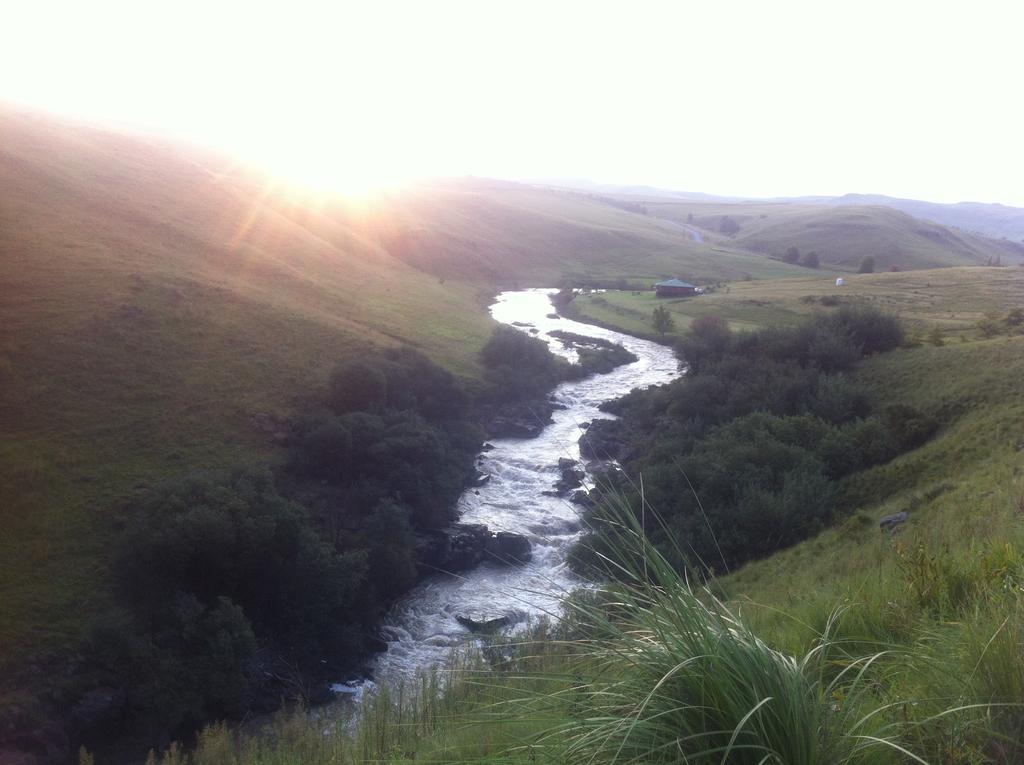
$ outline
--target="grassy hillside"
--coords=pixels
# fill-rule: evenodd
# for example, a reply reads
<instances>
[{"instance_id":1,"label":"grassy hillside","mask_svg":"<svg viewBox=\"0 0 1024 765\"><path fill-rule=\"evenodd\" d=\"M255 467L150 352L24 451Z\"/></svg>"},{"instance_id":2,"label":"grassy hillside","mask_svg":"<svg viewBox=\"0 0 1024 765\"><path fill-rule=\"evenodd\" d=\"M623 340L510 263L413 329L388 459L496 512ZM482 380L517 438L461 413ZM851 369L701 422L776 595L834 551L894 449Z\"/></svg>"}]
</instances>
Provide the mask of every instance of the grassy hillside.
<instances>
[{"instance_id":1,"label":"grassy hillside","mask_svg":"<svg viewBox=\"0 0 1024 765\"><path fill-rule=\"evenodd\" d=\"M716 252L655 220L603 205L513 185L466 179L375 199L372 205L310 197L194 148L65 122L28 112L5 108L0 114L0 308L0 431L0 642L8 659L18 645L38 654L74 638L107 595L103 583L113 510L130 494L169 476L276 458L275 423L320 384L339 359L372 345L410 344L465 378L479 377L478 352L492 329L484 307L500 285L553 285L574 274L597 278L685 276L703 281L791 275L796 269L754 256Z\"/></svg>"},{"instance_id":2,"label":"grassy hillside","mask_svg":"<svg viewBox=\"0 0 1024 765\"><path fill-rule=\"evenodd\" d=\"M0 644L20 642L38 649L73 635L104 593L101 583L110 508L136 487L186 472L263 459L275 452L271 434L253 427L256 413L288 414L295 399L315 388L338 359L364 345L409 342L464 374L476 374L475 351L491 331L475 286L442 285L326 219L300 222L260 199L253 187L220 178L170 150L133 139L6 115L0 145L0 280L5 298L0 305L0 345L2 445L0 565Z\"/></svg>"},{"instance_id":3,"label":"grassy hillside","mask_svg":"<svg viewBox=\"0 0 1024 765\"><path fill-rule=\"evenodd\" d=\"M904 212L915 217L933 221L944 225L998 239L1005 238L1014 241L1024 241L1024 209L998 204L970 202L963 202L952 204L941 204L909 199L896 198L880 195L848 194L823 201L827 204L858 205L884 205Z\"/></svg>"},{"instance_id":4,"label":"grassy hillside","mask_svg":"<svg viewBox=\"0 0 1024 765\"><path fill-rule=\"evenodd\" d=\"M846 302L865 301L894 311L931 342L872 358L859 367L854 378L868 388L877 402L908 404L940 421L940 433L920 448L850 479L843 488L844 522L819 537L755 563L718 582L731 598L767 607L751 607L750 615L775 638L791 649L822 627L831 610L844 603L853 604L852 629L866 631L861 637L905 643L923 636L933 617L957 619L955 638L962 639L988 617L990 577L1017 576L1014 561L1024 547L1020 520L1024 497L1024 337L1018 331L987 338L976 325L989 314L1002 316L1024 304L1024 272L1016 268L970 268L854 277L839 291L827 280L809 279L734 285L728 291L686 300L655 301L651 296L611 292L578 298L574 303L580 313L629 330L642 328L653 304L668 306L682 331L697 316L719 315L739 329L791 323L804 314L825 310L820 297L838 294ZM876 519L906 509L911 521L896 537L877 532ZM1001 551L1011 558L995 563ZM973 618L960 611L978 609Z\"/></svg>"},{"instance_id":5,"label":"grassy hillside","mask_svg":"<svg viewBox=\"0 0 1024 765\"><path fill-rule=\"evenodd\" d=\"M731 280L791 277L803 273L798 267L761 258L722 243L695 242L689 234L656 218L622 210L594 199L497 181L468 179L443 183L393 196L372 216L377 237L387 251L411 265L447 279L480 279L504 284L547 285L582 279L612 279L625 276L643 283L677 275L698 283L727 279Z\"/></svg>"},{"instance_id":6,"label":"grassy hillside","mask_svg":"<svg viewBox=\"0 0 1024 765\"><path fill-rule=\"evenodd\" d=\"M894 266L904 270L963 265L982 265L998 257L1002 262L1015 264L1024 257L1024 249L1021 245L970 234L916 218L888 207L878 206L829 206L776 202L729 203L693 203L652 199L645 202L650 214L683 223L688 222L712 232L719 232L722 218L728 215L740 228L729 241L734 246L780 258L791 245L797 247L801 254L816 251L822 264L839 270L856 271L865 255L874 257L876 271L885 271Z\"/></svg>"},{"instance_id":7,"label":"grassy hillside","mask_svg":"<svg viewBox=\"0 0 1024 765\"><path fill-rule=\"evenodd\" d=\"M865 301L901 316L911 329L923 334L935 330L948 339L979 336L978 323L991 314L1001 315L1024 304L1024 269L980 267L845 276L845 285L837 288L833 278L820 276L750 283L728 283L711 293L691 298L659 299L651 292L610 291L579 296L571 305L579 315L632 332L652 333L651 314L655 307L664 306L671 312L676 324L675 334L685 330L694 318L712 315L726 319L735 330L792 324L802 316L846 303Z\"/></svg>"}]
</instances>

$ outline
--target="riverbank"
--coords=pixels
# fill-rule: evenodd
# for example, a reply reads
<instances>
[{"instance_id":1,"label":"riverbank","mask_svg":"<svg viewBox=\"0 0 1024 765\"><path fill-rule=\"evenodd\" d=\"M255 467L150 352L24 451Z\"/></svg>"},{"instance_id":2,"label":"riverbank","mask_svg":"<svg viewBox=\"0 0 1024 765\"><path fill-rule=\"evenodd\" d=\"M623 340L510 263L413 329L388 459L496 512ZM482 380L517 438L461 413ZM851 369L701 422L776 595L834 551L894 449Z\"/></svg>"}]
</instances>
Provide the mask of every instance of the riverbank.
<instances>
[{"instance_id":1,"label":"riverbank","mask_svg":"<svg viewBox=\"0 0 1024 765\"><path fill-rule=\"evenodd\" d=\"M415 542L419 586L432 591L436 584L423 585L440 570L452 571L462 578L472 577L472 569L481 564L488 570L486 577L495 578L503 569L526 568L541 535L549 537L541 544L540 558L550 540L550 518L538 519L539 525L534 529L510 530L505 522L463 517L462 523L419 532ZM328 653L319 663L297 665L292 656L263 645L244 675L250 678L245 713L267 713L284 701L318 705L331 699L330 687L352 686L351 680L380 672L379 663L367 662L368 653L341 664ZM80 720L85 700L76 704L65 721L29 723L29 730L17 719L10 720L13 732L7 740L25 753L48 751L47 757L61 759L61 748L68 749L72 741L63 731L93 747L116 726L130 703L129 695L115 683L89 690L83 698L92 706L92 720ZM274 426L288 434L283 441L299 462L285 471L290 494L310 504L323 524L331 518L323 515L334 501L329 485L309 493L321 480L330 483L333 462L326 462L319 456L328 454L324 450L357 423L318 416L318 421L279 422ZM564 367L571 385L593 387L592 377L595 370L607 375L623 363L637 359L608 339L591 342L571 334L559 337L543 335L565 361L584 360L584 367ZM474 608L445 607L445 614L458 625L454 633L443 637L436 632L426 637L439 649L462 642L479 630L518 625L522 617L516 608L494 617ZM502 450L521 439L496 439L477 457L458 511L465 515L465 506L508 479L499 467ZM567 406L556 395L543 398L548 411L541 413L531 409L531 432L515 434L538 436L548 423L554 424L553 412L564 412ZM532 292L537 315L529 314L526 318L543 319L552 311L545 292ZM424 369L414 376L421 390L426 377L436 377L436 385L446 385L437 372ZM554 524L569 537L576 533L573 518L565 517ZM378 604L410 599L404 586L385 598L378 598ZM150 746L140 740L139 745L120 748L130 759ZM363 642L378 652L389 645L370 634ZM328 402L348 409L351 395L346 392L344 402L328 390ZM357 362L366 365L394 364L395 360ZM523 327L524 335L541 334L540 330ZM409 363L419 367L427 362L410 358ZM560 470L557 456L550 469ZM537 491L549 491L554 487L548 484ZM318 480L303 489L310 477ZM399 626L389 625L391 636ZM396 571L390 570L392 582Z\"/></svg>"},{"instance_id":2,"label":"riverbank","mask_svg":"<svg viewBox=\"0 0 1024 765\"><path fill-rule=\"evenodd\" d=\"M1024 431L1023 336L1005 333L995 337L897 349L861 363L854 380L886 404L905 404L944 419L940 430L929 443L859 477L847 487L856 500L842 523L805 542L715 580L715 591L765 646L794 658L813 650L829 662L807 664L811 671L849 665L857 657L874 656L865 672L870 694L829 693L823 715L874 713L908 750L930 762L1016 762L1019 758L1019 700L1024 694L1019 635L1023 630L1020 582L1024 582L1024 529L1019 522L1024 486L1021 435ZM224 761L217 752L238 751L244 762L274 756L278 762L346 762L566 762L558 745L567 741L574 723L598 710L585 695L594 682L630 679L600 672L587 662L595 647L582 632L521 644L521 652L495 651L493 664L453 667L447 695L405 693L408 704L400 713L394 695L385 695L356 733L283 721L274 736L237 742L225 732L211 732L203 764ZM910 518L894 534L877 530L878 519L904 510ZM905 762L899 751L883 748L874 752L878 762Z\"/></svg>"},{"instance_id":3,"label":"riverbank","mask_svg":"<svg viewBox=\"0 0 1024 765\"><path fill-rule=\"evenodd\" d=\"M561 600L580 582L565 565L568 552L580 535L579 509L558 490L568 466L580 471L581 482L593 479L579 452L579 440L592 420L609 418L599 407L637 387L667 382L679 374L678 363L671 351L663 346L559 317L552 309L549 289L503 293L492 307L492 316L499 322L546 342L552 352L564 359L576 362L578 342L565 343L566 333L597 338L602 343L622 346L637 359L604 373L561 382L549 396L554 405L549 422L537 437L493 439L477 464L480 472L489 476L485 484L465 492L457 505L461 523L488 525L491 530L525 537L531 545L531 559L521 566L507 567L485 561L481 566L458 577L436 577L418 586L397 605L385 625L390 650L378 658L374 672L380 679L409 682L425 669L442 665L453 648L474 637L464 623L467 616L478 622L502 619L502 626L514 631L531 619L559 613Z\"/></svg>"}]
</instances>

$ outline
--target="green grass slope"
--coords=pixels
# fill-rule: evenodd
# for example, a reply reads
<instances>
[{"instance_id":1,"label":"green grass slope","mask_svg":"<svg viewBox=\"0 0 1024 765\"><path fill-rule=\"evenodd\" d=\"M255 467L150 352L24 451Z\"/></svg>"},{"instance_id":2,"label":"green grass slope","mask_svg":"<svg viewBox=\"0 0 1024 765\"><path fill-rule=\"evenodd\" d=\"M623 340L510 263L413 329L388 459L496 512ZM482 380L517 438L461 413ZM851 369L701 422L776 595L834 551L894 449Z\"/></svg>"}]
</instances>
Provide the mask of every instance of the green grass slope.
<instances>
[{"instance_id":1,"label":"green grass slope","mask_svg":"<svg viewBox=\"0 0 1024 765\"><path fill-rule=\"evenodd\" d=\"M469 179L443 182L393 196L374 217L378 240L391 254L420 269L447 279L473 279L506 284L557 284L565 280L631 278L645 283L677 275L695 282L790 277L803 273L803 269L747 253L725 243L695 242L688 233L653 217L625 211L597 200L498 181Z\"/></svg>"},{"instance_id":2,"label":"green grass slope","mask_svg":"<svg viewBox=\"0 0 1024 765\"><path fill-rule=\"evenodd\" d=\"M646 204L650 214L678 222L688 222L716 233L724 215L730 218L741 227L729 241L735 247L780 257L793 245L803 254L816 251L822 264L839 270L856 271L863 257L874 256L876 271L885 271L893 267L908 270L953 266L983 265L996 258L1014 265L1024 257L1024 246L1007 241L991 239L911 217L905 213L883 206L829 206L766 202L750 203L696 203L648 200Z\"/></svg>"},{"instance_id":3,"label":"green grass slope","mask_svg":"<svg viewBox=\"0 0 1024 765\"><path fill-rule=\"evenodd\" d=\"M134 492L172 475L274 458L279 447L254 415L286 415L321 382L338 360L370 345L410 344L466 378L479 376L477 353L491 331L486 302L501 285L551 286L574 274L605 278L682 275L710 279L791 275L795 269L754 256L716 252L647 217L512 184L468 180L445 182L376 199L372 205L314 198L195 148L71 123L9 107L0 113L0 427L0 659L68 644L105 599L105 564L113 509Z\"/></svg>"},{"instance_id":4,"label":"green grass slope","mask_svg":"<svg viewBox=\"0 0 1024 765\"><path fill-rule=\"evenodd\" d=\"M1001 316L1024 303L1024 269L986 267L960 268L844 276L845 285L836 288L834 278L818 276L757 282L730 282L711 293L690 298L657 299L652 291L611 291L581 295L572 302L572 309L581 317L636 333L652 333L651 314L655 307L663 306L669 310L675 322L674 335L684 331L693 319L703 316L718 316L728 321L734 330L790 325L806 315L849 302L868 302L900 316L912 330L921 333L936 331L948 338L979 336L978 324L991 314Z\"/></svg>"},{"instance_id":5,"label":"green grass slope","mask_svg":"<svg viewBox=\"0 0 1024 765\"><path fill-rule=\"evenodd\" d=\"M476 375L476 352L491 330L475 286L441 284L329 220L296 222L283 199L276 210L243 182L227 181L169 150L140 140L5 114L0 143L0 324L4 329L0 342L0 465L0 642L7 656L14 642L40 649L74 634L101 598L108 510L136 487L185 472L266 458L273 453L272 435L253 427L255 413L287 414L296 398L315 388L338 359L367 344L411 343L463 374Z\"/></svg>"}]
</instances>

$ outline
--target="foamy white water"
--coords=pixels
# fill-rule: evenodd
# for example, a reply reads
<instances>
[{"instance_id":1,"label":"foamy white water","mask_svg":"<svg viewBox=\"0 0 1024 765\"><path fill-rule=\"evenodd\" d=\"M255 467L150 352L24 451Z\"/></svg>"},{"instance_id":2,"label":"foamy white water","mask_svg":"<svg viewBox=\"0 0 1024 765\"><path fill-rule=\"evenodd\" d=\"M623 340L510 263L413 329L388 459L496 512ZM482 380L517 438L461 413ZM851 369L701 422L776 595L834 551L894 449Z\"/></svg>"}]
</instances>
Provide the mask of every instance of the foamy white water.
<instances>
[{"instance_id":1,"label":"foamy white water","mask_svg":"<svg viewBox=\"0 0 1024 765\"><path fill-rule=\"evenodd\" d=\"M485 562L475 569L456 576L439 574L421 583L396 604L386 619L383 633L390 647L375 660L374 677L379 684L411 679L420 671L443 664L451 649L475 638L455 617L468 614L516 615L518 630L531 618L543 614L557 615L561 598L580 583L566 565L567 553L580 534L579 507L563 499L544 495L559 479L558 458L580 459L578 441L587 423L612 416L597 409L600 404L621 397L634 388L667 383L681 374L678 362L670 348L624 334L562 318L549 318L554 310L549 298L556 290L536 289L501 293L490 309L494 319L545 340L553 352L573 360L576 355L548 333L556 329L620 343L639 358L636 362L616 368L611 373L562 384L553 393L554 400L567 408L554 411L554 421L535 439L492 439L493 449L484 453L478 468L492 477L484 486L464 492L457 505L462 522L487 524L492 531L509 531L526 535L532 544L532 560L523 566L504 566Z\"/></svg>"}]
</instances>

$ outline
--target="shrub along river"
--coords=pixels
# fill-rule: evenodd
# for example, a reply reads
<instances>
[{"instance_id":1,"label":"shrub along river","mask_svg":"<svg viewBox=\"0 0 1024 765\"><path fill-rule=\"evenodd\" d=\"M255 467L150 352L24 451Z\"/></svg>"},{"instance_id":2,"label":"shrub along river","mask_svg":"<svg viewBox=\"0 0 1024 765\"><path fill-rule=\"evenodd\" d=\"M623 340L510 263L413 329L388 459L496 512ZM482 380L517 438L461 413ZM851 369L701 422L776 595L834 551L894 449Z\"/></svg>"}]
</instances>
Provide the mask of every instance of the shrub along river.
<instances>
[{"instance_id":1,"label":"shrub along river","mask_svg":"<svg viewBox=\"0 0 1024 765\"><path fill-rule=\"evenodd\" d=\"M680 366L671 348L617 332L557 317L549 298L555 290L536 289L501 293L490 309L493 318L546 341L552 352L574 361L577 354L549 333L560 330L621 344L639 360L616 368L611 372L561 384L550 394L557 407L552 422L534 439L493 439L478 461L478 469L488 477L482 485L465 490L457 505L462 524L486 524L491 532L510 532L525 536L531 544L531 557L524 563L511 566L489 561L458 575L440 573L422 582L393 608L383 628L389 648L375 660L374 680L390 684L413 678L419 672L444 663L452 648L474 639L473 628L488 623L510 633L541 614L558 615L560 599L580 583L567 566L568 551L581 534L580 507L563 497L551 496L569 463L580 461L579 440L592 420L612 417L598 409L601 404L621 397L634 388L668 383L680 374ZM363 686L335 685L338 692L354 692ZM584 481L591 479L588 467Z\"/></svg>"}]
</instances>

